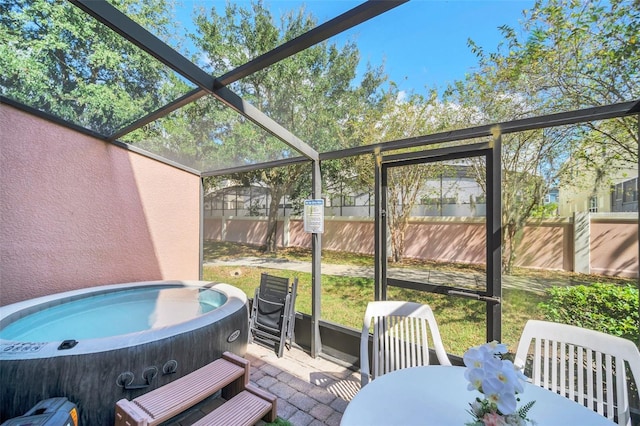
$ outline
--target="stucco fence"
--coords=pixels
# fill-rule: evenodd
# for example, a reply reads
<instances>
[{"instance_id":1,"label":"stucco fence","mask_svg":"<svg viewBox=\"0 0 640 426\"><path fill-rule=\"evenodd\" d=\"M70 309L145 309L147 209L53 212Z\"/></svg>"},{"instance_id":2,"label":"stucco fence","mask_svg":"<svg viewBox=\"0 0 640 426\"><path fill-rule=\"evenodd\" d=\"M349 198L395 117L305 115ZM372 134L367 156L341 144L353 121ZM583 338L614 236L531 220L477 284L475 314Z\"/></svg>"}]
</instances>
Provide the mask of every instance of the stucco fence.
<instances>
[{"instance_id":1,"label":"stucco fence","mask_svg":"<svg viewBox=\"0 0 640 426\"><path fill-rule=\"evenodd\" d=\"M570 271L624 277L638 277L638 214L584 214L575 214L572 218L531 221L525 227L516 249L515 265L529 268ZM485 263L485 235L484 218L437 217L420 217L411 219L406 234L406 257L444 262ZM325 217L324 231L322 238L322 249L370 254L374 254L374 222L372 218L349 217ZM235 242L259 245L263 244L267 225L267 217L251 217L228 216L204 218L204 240ZM279 247L311 247L310 234L304 233L302 217L282 217L278 219L277 238Z\"/></svg>"}]
</instances>

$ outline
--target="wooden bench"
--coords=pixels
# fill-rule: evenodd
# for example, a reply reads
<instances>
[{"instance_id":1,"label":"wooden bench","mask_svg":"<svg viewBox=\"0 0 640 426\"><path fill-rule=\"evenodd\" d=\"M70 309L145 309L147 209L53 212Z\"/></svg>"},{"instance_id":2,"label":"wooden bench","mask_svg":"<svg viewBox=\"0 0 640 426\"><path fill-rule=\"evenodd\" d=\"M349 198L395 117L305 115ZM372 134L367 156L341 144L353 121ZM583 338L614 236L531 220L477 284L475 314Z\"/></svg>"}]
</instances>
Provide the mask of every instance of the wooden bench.
<instances>
[{"instance_id":1,"label":"wooden bench","mask_svg":"<svg viewBox=\"0 0 640 426\"><path fill-rule=\"evenodd\" d=\"M276 397L252 385L248 385L247 388L195 423L191 426L250 426L255 424L258 420L263 419L267 422L273 422L276 418Z\"/></svg>"},{"instance_id":2,"label":"wooden bench","mask_svg":"<svg viewBox=\"0 0 640 426\"><path fill-rule=\"evenodd\" d=\"M151 391L132 400L122 399L116 403L115 426L155 426L185 411L219 391L226 402L196 423L200 426L211 425L252 425L262 418L268 423L276 420L276 397L254 386L249 383L250 365L249 361L230 352L225 352L222 357L205 366L161 387Z\"/></svg>"}]
</instances>

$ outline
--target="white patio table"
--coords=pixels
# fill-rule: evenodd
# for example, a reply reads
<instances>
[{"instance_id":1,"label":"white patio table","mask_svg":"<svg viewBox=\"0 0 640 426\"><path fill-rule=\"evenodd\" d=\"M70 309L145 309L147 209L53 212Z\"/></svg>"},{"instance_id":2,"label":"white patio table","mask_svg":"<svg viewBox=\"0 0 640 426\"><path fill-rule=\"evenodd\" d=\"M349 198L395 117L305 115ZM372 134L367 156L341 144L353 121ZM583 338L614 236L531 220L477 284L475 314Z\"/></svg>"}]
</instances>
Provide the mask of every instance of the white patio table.
<instances>
[{"instance_id":1,"label":"white patio table","mask_svg":"<svg viewBox=\"0 0 640 426\"><path fill-rule=\"evenodd\" d=\"M477 396L481 396L480 392L467 390L467 381L464 377L465 367L445 366L427 366L402 369L379 377L372 381L357 393L344 412L340 426L406 426L449 425L462 426L472 420L469 403ZM616 424L597 413L564 397L532 384L526 382L524 391L520 396L519 407L531 400L537 401L528 413L528 417L536 422L536 426L568 426L572 425L591 426Z\"/></svg>"}]
</instances>

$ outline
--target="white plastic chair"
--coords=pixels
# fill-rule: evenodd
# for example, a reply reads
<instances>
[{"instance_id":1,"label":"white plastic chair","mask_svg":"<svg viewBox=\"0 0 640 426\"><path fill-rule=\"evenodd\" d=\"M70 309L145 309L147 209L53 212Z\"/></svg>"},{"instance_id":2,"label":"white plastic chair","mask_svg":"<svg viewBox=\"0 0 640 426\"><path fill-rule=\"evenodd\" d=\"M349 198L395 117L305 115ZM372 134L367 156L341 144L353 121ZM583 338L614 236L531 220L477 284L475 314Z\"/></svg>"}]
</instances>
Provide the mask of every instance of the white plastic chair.
<instances>
[{"instance_id":1,"label":"white plastic chair","mask_svg":"<svg viewBox=\"0 0 640 426\"><path fill-rule=\"evenodd\" d=\"M519 342L514 363L519 367L528 367L527 363L529 357L531 367L531 377L533 384L540 386L586 406L620 425L631 425L627 375L629 370L638 385L640 382L640 353L633 341L592 330L564 324L533 320L529 320L526 324ZM534 347L532 357L528 356L532 342Z\"/></svg>"},{"instance_id":2,"label":"white plastic chair","mask_svg":"<svg viewBox=\"0 0 640 426\"><path fill-rule=\"evenodd\" d=\"M363 387L371 380L382 375L399 369L429 364L429 351L427 326L429 327L431 339L440 365L452 365L444 348L433 312L429 306L413 302L391 301L377 301L368 303L364 318L361 339L360 353L361 375L361 386ZM372 321L373 346L371 371L369 357L369 333Z\"/></svg>"}]
</instances>

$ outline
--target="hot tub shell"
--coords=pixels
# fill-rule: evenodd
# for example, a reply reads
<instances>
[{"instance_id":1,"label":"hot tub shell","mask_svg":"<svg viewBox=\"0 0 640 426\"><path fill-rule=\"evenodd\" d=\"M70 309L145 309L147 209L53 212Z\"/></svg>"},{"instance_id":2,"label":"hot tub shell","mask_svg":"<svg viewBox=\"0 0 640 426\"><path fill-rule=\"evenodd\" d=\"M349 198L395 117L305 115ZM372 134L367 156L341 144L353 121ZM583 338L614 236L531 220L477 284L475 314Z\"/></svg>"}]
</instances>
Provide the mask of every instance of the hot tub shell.
<instances>
[{"instance_id":1,"label":"hot tub shell","mask_svg":"<svg viewBox=\"0 0 640 426\"><path fill-rule=\"evenodd\" d=\"M115 402L123 398L131 399L183 376L220 357L225 350L242 356L246 354L248 339L248 299L242 291L230 285L201 281L155 281L150 282L119 284L61 293L0 307L0 329L22 317L53 305L103 292L147 286L173 286L178 285L213 288L225 294L227 301L217 309L186 322L158 329L105 338L84 340L69 349L57 349L62 342L17 342L0 339L0 367L1 397L0 414L2 421L21 415L39 401L54 397L66 397L78 406L81 425L106 425L114 423ZM145 377L153 377L149 382Z\"/></svg>"}]
</instances>

